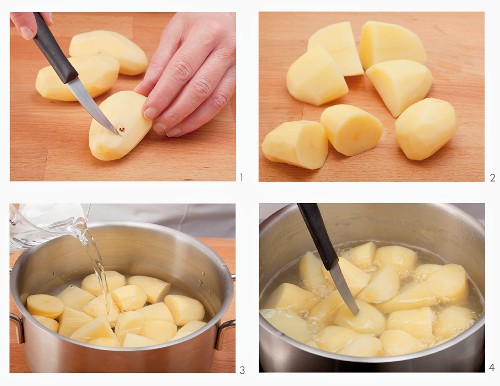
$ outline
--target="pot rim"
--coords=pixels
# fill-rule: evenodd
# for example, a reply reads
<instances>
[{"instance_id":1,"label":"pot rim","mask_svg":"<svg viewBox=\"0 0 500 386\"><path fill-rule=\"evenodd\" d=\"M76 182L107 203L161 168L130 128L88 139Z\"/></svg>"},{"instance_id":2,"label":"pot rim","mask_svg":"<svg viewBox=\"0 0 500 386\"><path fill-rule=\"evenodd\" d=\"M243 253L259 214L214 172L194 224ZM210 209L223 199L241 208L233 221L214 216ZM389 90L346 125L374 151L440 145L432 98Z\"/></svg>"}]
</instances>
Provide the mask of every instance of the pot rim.
<instances>
[{"instance_id":1,"label":"pot rim","mask_svg":"<svg viewBox=\"0 0 500 386\"><path fill-rule=\"evenodd\" d=\"M219 310L210 320L206 325L189 335L179 339L161 344L149 346L128 348L99 346L86 343L71 339L49 329L40 323L29 313L24 305L21 301L18 291L15 285L17 281L17 276L21 265L41 248L46 244L58 239L50 240L40 245L27 250L23 251L16 261L10 275L10 288L12 297L23 318L56 337L69 343L89 348L107 351L124 352L149 351L168 347L183 343L192 339L204 333L218 324L227 311L231 303L234 291L233 282L230 271L226 264L218 254L205 244L193 237L177 230L160 225L148 223L129 221L110 221L106 222L94 222L88 223L89 230L101 228L138 228L166 233L172 235L177 239L194 244L200 250L219 267L220 271L223 275L223 280L226 293ZM73 237L68 235L60 237Z\"/></svg>"},{"instance_id":2,"label":"pot rim","mask_svg":"<svg viewBox=\"0 0 500 386\"><path fill-rule=\"evenodd\" d=\"M360 357L343 355L329 352L306 345L295 340L289 337L274 327L259 313L259 325L269 333L283 340L289 344L303 351L326 358L351 362L366 363L382 363L395 362L414 359L433 354L449 348L459 342L466 339L485 326L485 311L480 318L470 327L462 333L447 341L436 346L414 353L402 355L382 357ZM438 203L394 203L394 205L429 205L445 211L458 217L485 237L485 230L484 225L467 213L452 204ZM272 214L260 224L259 239L267 232L269 228L275 225L282 217L299 210L296 204L289 204ZM390 203L379 203L382 205ZM377 205L378 203L372 203Z\"/></svg>"}]
</instances>

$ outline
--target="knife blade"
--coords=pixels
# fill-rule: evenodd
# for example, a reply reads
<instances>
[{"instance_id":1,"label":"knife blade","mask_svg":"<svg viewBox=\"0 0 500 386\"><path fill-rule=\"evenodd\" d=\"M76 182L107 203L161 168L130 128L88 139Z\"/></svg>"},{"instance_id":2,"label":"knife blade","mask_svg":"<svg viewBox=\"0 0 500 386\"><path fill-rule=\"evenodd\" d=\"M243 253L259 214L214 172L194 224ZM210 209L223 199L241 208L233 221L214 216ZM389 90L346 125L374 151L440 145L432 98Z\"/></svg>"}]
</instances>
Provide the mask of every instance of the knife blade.
<instances>
[{"instance_id":1,"label":"knife blade","mask_svg":"<svg viewBox=\"0 0 500 386\"><path fill-rule=\"evenodd\" d=\"M357 316L359 309L351 292L350 291L340 268L338 256L332 244L320 212L318 205L314 203L302 203L297 204L319 254L325 267L329 272L343 300L353 314Z\"/></svg>"},{"instance_id":2,"label":"knife blade","mask_svg":"<svg viewBox=\"0 0 500 386\"><path fill-rule=\"evenodd\" d=\"M36 11L34 14L37 25L37 33L33 40L47 59L63 83L68 85L75 96L80 103L97 122L114 134L119 135L118 131L114 127L97 105L83 85L78 77L78 73L65 56L53 35L40 14Z\"/></svg>"}]
</instances>

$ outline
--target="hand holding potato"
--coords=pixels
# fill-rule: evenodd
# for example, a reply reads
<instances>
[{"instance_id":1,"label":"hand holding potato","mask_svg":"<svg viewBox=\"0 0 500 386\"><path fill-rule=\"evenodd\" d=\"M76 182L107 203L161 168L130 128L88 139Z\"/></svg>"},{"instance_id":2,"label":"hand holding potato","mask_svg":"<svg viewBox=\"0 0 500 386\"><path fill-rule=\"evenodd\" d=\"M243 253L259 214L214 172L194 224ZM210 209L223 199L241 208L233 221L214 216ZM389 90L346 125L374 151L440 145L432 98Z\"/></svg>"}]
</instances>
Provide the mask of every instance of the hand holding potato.
<instances>
[{"instance_id":1,"label":"hand holding potato","mask_svg":"<svg viewBox=\"0 0 500 386\"><path fill-rule=\"evenodd\" d=\"M11 12L10 15L11 22L11 26L15 26L19 33L24 39L29 40L35 37L37 32L37 26L35 18L33 12ZM48 12L41 12L40 14L48 26L51 26L53 23L52 17L52 13Z\"/></svg>"},{"instance_id":2,"label":"hand holding potato","mask_svg":"<svg viewBox=\"0 0 500 386\"><path fill-rule=\"evenodd\" d=\"M134 90L148 97L143 108L144 117L153 120L153 128L156 132L172 137L177 137L195 130L209 121L222 110L234 94L236 77L236 44L235 15L230 13L178 13L169 22L162 34L158 48L152 57L143 81Z\"/></svg>"}]
</instances>

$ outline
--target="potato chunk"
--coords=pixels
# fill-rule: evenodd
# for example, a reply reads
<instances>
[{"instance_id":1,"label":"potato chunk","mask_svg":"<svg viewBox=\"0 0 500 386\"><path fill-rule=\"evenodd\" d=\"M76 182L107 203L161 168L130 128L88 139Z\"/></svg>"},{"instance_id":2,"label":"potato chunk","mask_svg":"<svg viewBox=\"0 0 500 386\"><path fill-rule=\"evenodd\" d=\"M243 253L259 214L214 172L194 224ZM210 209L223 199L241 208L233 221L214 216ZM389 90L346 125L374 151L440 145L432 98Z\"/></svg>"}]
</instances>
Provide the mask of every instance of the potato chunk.
<instances>
[{"instance_id":1,"label":"potato chunk","mask_svg":"<svg viewBox=\"0 0 500 386\"><path fill-rule=\"evenodd\" d=\"M73 339L84 342L89 342L95 339L100 338L108 338L117 339L108 322L104 316L100 316L85 324L74 332L70 337Z\"/></svg>"},{"instance_id":2,"label":"potato chunk","mask_svg":"<svg viewBox=\"0 0 500 386\"><path fill-rule=\"evenodd\" d=\"M160 343L165 343L172 339L172 338L177 332L177 326L173 322L162 320L148 320L143 323L140 331L140 335L154 340Z\"/></svg>"},{"instance_id":3,"label":"potato chunk","mask_svg":"<svg viewBox=\"0 0 500 386\"><path fill-rule=\"evenodd\" d=\"M334 324L345 327L350 328L356 332L363 334L373 334L378 335L384 331L386 326L386 321L384 316L381 312L371 305L361 300L355 300L360 312L356 315L353 314L345 304L340 307L334 320Z\"/></svg>"},{"instance_id":4,"label":"potato chunk","mask_svg":"<svg viewBox=\"0 0 500 386\"><path fill-rule=\"evenodd\" d=\"M407 157L412 160L422 160L431 156L446 144L451 139L455 132L457 127L457 122L453 106L447 102L442 100L431 98L427 98L408 107L398 118L395 124L397 141L401 149Z\"/></svg>"},{"instance_id":5,"label":"potato chunk","mask_svg":"<svg viewBox=\"0 0 500 386\"><path fill-rule=\"evenodd\" d=\"M64 308L64 303L58 298L54 296L43 294L37 294L28 296L27 301L27 308L28 312L32 315L38 315L46 317L51 319L55 319L63 312Z\"/></svg>"},{"instance_id":6,"label":"potato chunk","mask_svg":"<svg viewBox=\"0 0 500 386\"><path fill-rule=\"evenodd\" d=\"M307 321L303 319L296 314L288 310L270 309L263 309L259 311L263 317L274 327L289 337L302 343L309 341L311 339L310 332Z\"/></svg>"},{"instance_id":7,"label":"potato chunk","mask_svg":"<svg viewBox=\"0 0 500 386\"><path fill-rule=\"evenodd\" d=\"M203 304L199 301L193 298L181 295L167 295L164 300L164 304L165 303L169 309L173 317L174 321L177 326L182 326L193 320L197 320L202 321L205 315L205 310Z\"/></svg>"},{"instance_id":8,"label":"potato chunk","mask_svg":"<svg viewBox=\"0 0 500 386\"><path fill-rule=\"evenodd\" d=\"M343 348L358 334L351 329L345 327L335 326L329 326L322 329L317 336L315 341L318 347L323 350L331 352L337 352Z\"/></svg>"},{"instance_id":9,"label":"potato chunk","mask_svg":"<svg viewBox=\"0 0 500 386\"><path fill-rule=\"evenodd\" d=\"M425 98L431 87L433 79L430 70L423 64L410 60L401 59L382 62L373 65L365 72L382 99L387 108L395 118L396 118L411 105Z\"/></svg>"},{"instance_id":10,"label":"potato chunk","mask_svg":"<svg viewBox=\"0 0 500 386\"><path fill-rule=\"evenodd\" d=\"M147 296L141 288L136 285L130 284L118 288L112 291L111 294L115 302L121 311L132 311L141 308L145 305L147 300Z\"/></svg>"},{"instance_id":11,"label":"potato chunk","mask_svg":"<svg viewBox=\"0 0 500 386\"><path fill-rule=\"evenodd\" d=\"M136 310L143 315L144 320L161 320L173 322L173 317L170 311L163 301L159 303L152 304Z\"/></svg>"},{"instance_id":12,"label":"potato chunk","mask_svg":"<svg viewBox=\"0 0 500 386\"><path fill-rule=\"evenodd\" d=\"M122 347L126 348L137 347L143 347L161 344L159 342L143 336L131 333L128 333L125 337L122 343Z\"/></svg>"},{"instance_id":13,"label":"potato chunk","mask_svg":"<svg viewBox=\"0 0 500 386\"><path fill-rule=\"evenodd\" d=\"M342 349L337 353L344 355L362 357L379 357L384 355L383 347L379 339L367 334L362 334L356 336Z\"/></svg>"},{"instance_id":14,"label":"potato chunk","mask_svg":"<svg viewBox=\"0 0 500 386\"><path fill-rule=\"evenodd\" d=\"M416 34L401 26L395 24L373 21L367 21L362 28L360 42L360 56L362 65L365 70L369 68L374 64L390 60L401 59L406 59L425 64L427 57L425 50L421 41Z\"/></svg>"},{"instance_id":15,"label":"potato chunk","mask_svg":"<svg viewBox=\"0 0 500 386\"><path fill-rule=\"evenodd\" d=\"M400 246L395 245L393 246L386 246L378 248L375 255L374 260L374 264L379 267L379 268L390 264L394 265L397 269L400 276L403 277L407 276L410 272L414 270L416 263L417 257L417 253L410 249Z\"/></svg>"},{"instance_id":16,"label":"potato chunk","mask_svg":"<svg viewBox=\"0 0 500 386\"><path fill-rule=\"evenodd\" d=\"M80 288L96 296L101 295L102 291L99 280L96 274L92 273L83 279ZM105 271L106 280L108 285L108 290L112 291L115 289L125 285L126 281L125 277L121 274L115 271Z\"/></svg>"},{"instance_id":17,"label":"potato chunk","mask_svg":"<svg viewBox=\"0 0 500 386\"><path fill-rule=\"evenodd\" d=\"M117 306L113 299L111 294L108 294L107 298L109 305L110 309L108 314L107 310L107 306L103 295L98 296L89 302L84 308L84 312L94 317L105 316L112 327L114 327L120 311Z\"/></svg>"},{"instance_id":18,"label":"potato chunk","mask_svg":"<svg viewBox=\"0 0 500 386\"><path fill-rule=\"evenodd\" d=\"M417 338L405 331L401 330L386 330L381 334L380 339L386 356L390 356L403 355L423 350L427 347L420 342Z\"/></svg>"},{"instance_id":19,"label":"potato chunk","mask_svg":"<svg viewBox=\"0 0 500 386\"><path fill-rule=\"evenodd\" d=\"M127 75L137 75L145 72L148 64L148 60L144 51L136 44L121 34L112 31L100 30L83 33L73 36L69 48L69 52L71 56L75 56L97 54L103 54L112 56L117 59L120 65L120 73Z\"/></svg>"},{"instance_id":20,"label":"potato chunk","mask_svg":"<svg viewBox=\"0 0 500 386\"><path fill-rule=\"evenodd\" d=\"M101 337L92 340L87 343L91 344L96 345L98 346L113 347L120 347L120 343L118 339L116 338L109 338Z\"/></svg>"},{"instance_id":21,"label":"potato chunk","mask_svg":"<svg viewBox=\"0 0 500 386\"><path fill-rule=\"evenodd\" d=\"M329 283L333 282L333 279L329 281L325 280L324 267L323 263L320 258L315 255L311 252L306 252L300 260L299 265L300 280L305 289L313 293L318 296L322 297L327 294L332 287Z\"/></svg>"},{"instance_id":22,"label":"potato chunk","mask_svg":"<svg viewBox=\"0 0 500 386\"><path fill-rule=\"evenodd\" d=\"M351 292L353 296L357 295L360 291L366 287L370 280L371 276L367 273L357 267L344 257L339 257L339 265L341 269L342 273Z\"/></svg>"},{"instance_id":23,"label":"potato chunk","mask_svg":"<svg viewBox=\"0 0 500 386\"><path fill-rule=\"evenodd\" d=\"M310 49L295 61L290 67L287 73L286 81L288 90L291 95L298 100L318 106L336 99L348 93L348 87L343 76L340 68L326 50L320 47L316 47Z\"/></svg>"},{"instance_id":24,"label":"potato chunk","mask_svg":"<svg viewBox=\"0 0 500 386\"><path fill-rule=\"evenodd\" d=\"M464 268L460 265L454 264L447 264L430 274L428 281L430 287L436 294L439 301L448 304L463 304L466 300L468 296L468 286L466 272Z\"/></svg>"},{"instance_id":25,"label":"potato chunk","mask_svg":"<svg viewBox=\"0 0 500 386\"><path fill-rule=\"evenodd\" d=\"M362 269L368 269L372 268L373 264L373 259L375 255L377 248L374 242L369 242L358 246L351 248L348 253L348 260L359 268Z\"/></svg>"},{"instance_id":26,"label":"potato chunk","mask_svg":"<svg viewBox=\"0 0 500 386\"><path fill-rule=\"evenodd\" d=\"M341 73L345 76L363 75L363 71L357 50L356 45L351 26L351 23L347 21L334 24L325 27L315 32L308 40L308 50L318 47L324 48L332 57L340 69Z\"/></svg>"},{"instance_id":27,"label":"potato chunk","mask_svg":"<svg viewBox=\"0 0 500 386\"><path fill-rule=\"evenodd\" d=\"M407 288L391 299L385 302L381 303L377 306L379 310L385 313L401 310L407 310L435 305L438 301L436 295L427 282L418 283Z\"/></svg>"},{"instance_id":28,"label":"potato chunk","mask_svg":"<svg viewBox=\"0 0 500 386\"><path fill-rule=\"evenodd\" d=\"M476 320L474 313L470 309L457 306L450 306L439 312L438 313L433 328L433 332L437 340L441 340L455 337L473 325Z\"/></svg>"},{"instance_id":29,"label":"potato chunk","mask_svg":"<svg viewBox=\"0 0 500 386\"><path fill-rule=\"evenodd\" d=\"M120 66L118 62L114 57L106 55L86 55L67 58L69 61L78 72L80 80L92 98L99 96L109 90L117 80ZM64 84L56 73L52 66L47 66L39 71L37 75L35 87L42 97L60 101L75 101L77 100L68 85Z\"/></svg>"},{"instance_id":30,"label":"potato chunk","mask_svg":"<svg viewBox=\"0 0 500 386\"><path fill-rule=\"evenodd\" d=\"M66 307L70 307L74 309L82 311L83 309L95 296L91 293L78 287L73 285L70 285L60 293L57 297L63 302Z\"/></svg>"},{"instance_id":31,"label":"potato chunk","mask_svg":"<svg viewBox=\"0 0 500 386\"><path fill-rule=\"evenodd\" d=\"M144 117L142 110L146 97L132 91L121 91L112 95L100 104L100 108L116 129L118 132L118 136L112 133L97 122L98 121L92 120L89 133L89 146L93 156L100 160L106 161L115 160L121 158L130 152L144 137L149 131L152 125L152 121Z\"/></svg>"},{"instance_id":32,"label":"potato chunk","mask_svg":"<svg viewBox=\"0 0 500 386\"><path fill-rule=\"evenodd\" d=\"M199 321L190 321L182 327L176 331L178 332L170 339L173 340L180 339L191 334L200 329L207 324L205 323L207 322Z\"/></svg>"},{"instance_id":33,"label":"potato chunk","mask_svg":"<svg viewBox=\"0 0 500 386\"><path fill-rule=\"evenodd\" d=\"M400 279L396 267L393 265L387 265L378 270L372 277L365 289L358 295L358 299L371 303L381 303L390 299L398 293L400 286Z\"/></svg>"},{"instance_id":34,"label":"potato chunk","mask_svg":"<svg viewBox=\"0 0 500 386\"><path fill-rule=\"evenodd\" d=\"M314 305L311 309L308 316L309 321L320 328L332 324L339 309L344 303L344 301L341 296L337 289L335 291Z\"/></svg>"},{"instance_id":35,"label":"potato chunk","mask_svg":"<svg viewBox=\"0 0 500 386\"><path fill-rule=\"evenodd\" d=\"M328 154L328 139L325 130L322 125L315 121L300 121L286 122L280 125L267 134L264 139L262 145L262 149L264 154L269 161L284 163L312 170L321 168L325 162Z\"/></svg>"},{"instance_id":36,"label":"potato chunk","mask_svg":"<svg viewBox=\"0 0 500 386\"><path fill-rule=\"evenodd\" d=\"M335 149L342 154L348 156L353 156L369 150L376 146L382 134L383 129L381 123L376 117L361 109L351 105L340 104L330 107L324 110L321 116L321 123L325 129L330 142Z\"/></svg>"},{"instance_id":37,"label":"potato chunk","mask_svg":"<svg viewBox=\"0 0 500 386\"><path fill-rule=\"evenodd\" d=\"M69 337L77 330L81 327L94 319L93 317L86 313L66 306L63 312L59 318L59 326L58 333L64 336Z\"/></svg>"},{"instance_id":38,"label":"potato chunk","mask_svg":"<svg viewBox=\"0 0 500 386\"><path fill-rule=\"evenodd\" d=\"M33 316L38 322L54 332L58 332L59 327L59 323L56 320L39 315L33 315Z\"/></svg>"},{"instance_id":39,"label":"potato chunk","mask_svg":"<svg viewBox=\"0 0 500 386\"><path fill-rule=\"evenodd\" d=\"M144 318L142 314L136 311L129 311L120 314L117 319L115 330L115 333L120 341L125 338L126 334L130 333L139 334L142 328L144 322Z\"/></svg>"},{"instance_id":40,"label":"potato chunk","mask_svg":"<svg viewBox=\"0 0 500 386\"><path fill-rule=\"evenodd\" d=\"M418 339L427 342L432 342L433 338L433 324L435 317L434 312L428 307L423 307L423 308L411 310L397 311L390 314L387 319L387 329L392 330L402 330L409 333Z\"/></svg>"},{"instance_id":41,"label":"potato chunk","mask_svg":"<svg viewBox=\"0 0 500 386\"><path fill-rule=\"evenodd\" d=\"M172 284L156 278L145 276L133 276L128 279L127 284L133 284L138 285L144 292L147 296L147 301L152 304L162 302L165 296L167 295L171 288Z\"/></svg>"},{"instance_id":42,"label":"potato chunk","mask_svg":"<svg viewBox=\"0 0 500 386\"><path fill-rule=\"evenodd\" d=\"M299 314L309 311L312 307L319 299L314 294L295 285L288 283L284 283L274 290L265 303L265 308L274 309L286 309Z\"/></svg>"},{"instance_id":43,"label":"potato chunk","mask_svg":"<svg viewBox=\"0 0 500 386\"><path fill-rule=\"evenodd\" d=\"M431 273L442 267L442 265L434 264L422 264L415 269L414 275L416 280L420 282L426 281Z\"/></svg>"}]
</instances>

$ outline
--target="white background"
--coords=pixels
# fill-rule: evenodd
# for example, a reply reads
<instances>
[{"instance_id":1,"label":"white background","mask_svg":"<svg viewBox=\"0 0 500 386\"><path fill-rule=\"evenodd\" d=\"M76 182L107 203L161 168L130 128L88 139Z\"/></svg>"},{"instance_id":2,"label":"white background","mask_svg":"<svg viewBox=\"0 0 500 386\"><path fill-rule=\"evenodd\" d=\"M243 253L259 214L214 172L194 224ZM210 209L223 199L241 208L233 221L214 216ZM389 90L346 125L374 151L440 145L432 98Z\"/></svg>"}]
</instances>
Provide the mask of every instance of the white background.
<instances>
[{"instance_id":1,"label":"white background","mask_svg":"<svg viewBox=\"0 0 500 386\"><path fill-rule=\"evenodd\" d=\"M237 382L241 385L308 384L326 385L337 384L359 385L373 382L394 385L448 384L459 385L481 384L488 385L498 384L500 371L499 296L500 249L497 242L500 228L499 182L469 183L258 183L258 11L481 11L486 13L486 179L492 173L500 173L500 155L496 148L500 143L498 121L494 115L498 110L499 63L500 4L493 0L363 0L217 0L16 0L1 0L0 5L1 24L0 45L0 150L0 218L7 218L7 202L91 202L96 203L119 202L160 202L154 196L173 203L236 203L237 209L237 371L244 365L245 374L90 374L9 374L8 267L7 221L0 221L0 233L4 242L0 243L0 254L4 256L3 278L0 282L0 381L2 385L47 385L55 383L77 385L113 383L127 385L165 383L175 381L187 384L217 385ZM486 309L486 374L407 374L401 373L355 374L258 374L258 240L259 202L486 202ZM134 183L67 183L61 182L9 183L9 10L26 11L237 11L237 167L234 182ZM487 369L493 362L499 368L495 372ZM45 355L51 355L49 346ZM144 191L152 192L145 197ZM239 181L241 172L244 180Z\"/></svg>"}]
</instances>

